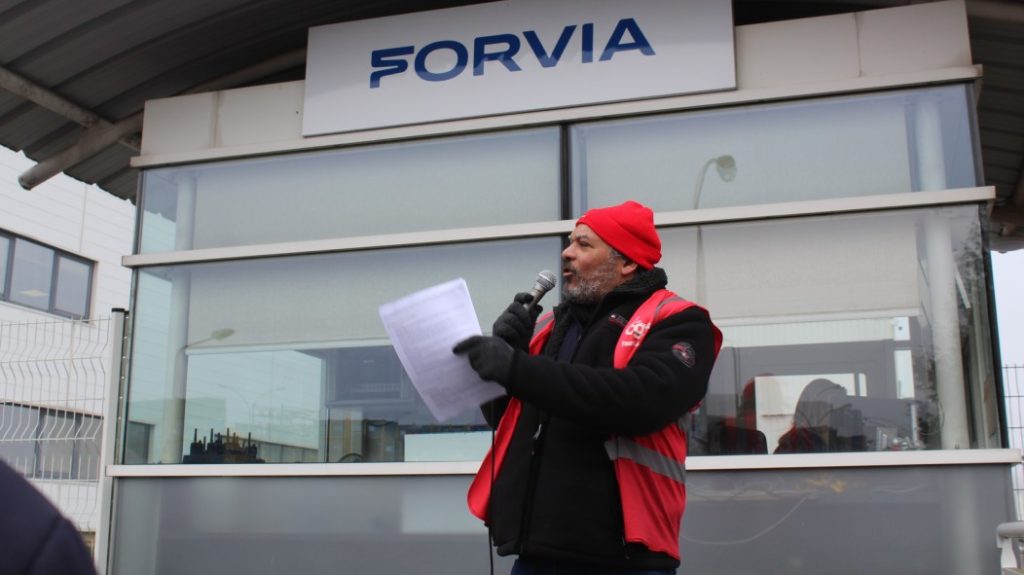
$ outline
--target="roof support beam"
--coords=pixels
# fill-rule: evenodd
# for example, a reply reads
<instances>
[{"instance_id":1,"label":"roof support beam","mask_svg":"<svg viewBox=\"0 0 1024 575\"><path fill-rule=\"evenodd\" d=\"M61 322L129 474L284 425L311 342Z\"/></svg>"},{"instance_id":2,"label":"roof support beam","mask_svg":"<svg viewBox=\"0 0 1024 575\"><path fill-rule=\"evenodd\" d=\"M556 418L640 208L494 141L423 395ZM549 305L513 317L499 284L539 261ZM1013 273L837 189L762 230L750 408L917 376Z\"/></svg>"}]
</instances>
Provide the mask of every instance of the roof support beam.
<instances>
[{"instance_id":1,"label":"roof support beam","mask_svg":"<svg viewBox=\"0 0 1024 575\"><path fill-rule=\"evenodd\" d=\"M112 124L94 113L10 70L0 66L0 87L15 95L32 102L86 128L86 132L81 136L76 144L30 168L18 178L20 185L26 189L31 189L69 167L116 143L120 143L138 152L138 148L130 137L142 130L142 115L138 114L116 124Z\"/></svg>"},{"instance_id":2,"label":"roof support beam","mask_svg":"<svg viewBox=\"0 0 1024 575\"><path fill-rule=\"evenodd\" d=\"M60 173L66 169L141 131L143 118L142 114L138 113L115 124L110 124L104 121L102 126L95 126L87 130L75 144L52 156L38 163L21 174L18 179L19 184L26 190L30 190L39 184Z\"/></svg>"},{"instance_id":3,"label":"roof support beam","mask_svg":"<svg viewBox=\"0 0 1024 575\"><path fill-rule=\"evenodd\" d=\"M59 173L117 143L139 151L132 136L141 132L143 123L143 113L139 112L114 124L17 74L0 66L0 87L81 125L87 129L75 144L59 153L40 162L19 176L18 181L23 188L29 190ZM305 61L306 51L304 48L285 53L265 61L194 87L184 93L219 90L238 86L291 67L302 65Z\"/></svg>"},{"instance_id":4,"label":"roof support beam","mask_svg":"<svg viewBox=\"0 0 1024 575\"><path fill-rule=\"evenodd\" d=\"M0 87L9 92L24 99L28 100L82 126L88 127L104 121L99 116L92 112L83 108L48 89L33 82L25 77L0 66Z\"/></svg>"}]
</instances>

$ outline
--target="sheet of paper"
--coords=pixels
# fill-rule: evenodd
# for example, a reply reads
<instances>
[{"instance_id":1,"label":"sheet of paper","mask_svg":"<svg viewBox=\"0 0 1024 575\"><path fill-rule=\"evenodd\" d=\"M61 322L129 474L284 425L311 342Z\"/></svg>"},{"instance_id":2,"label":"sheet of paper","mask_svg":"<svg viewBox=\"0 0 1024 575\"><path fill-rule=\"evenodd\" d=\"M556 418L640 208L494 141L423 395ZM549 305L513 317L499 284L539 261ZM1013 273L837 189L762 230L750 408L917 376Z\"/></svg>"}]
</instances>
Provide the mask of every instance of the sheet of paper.
<instances>
[{"instance_id":1,"label":"sheet of paper","mask_svg":"<svg viewBox=\"0 0 1024 575\"><path fill-rule=\"evenodd\" d=\"M379 313L394 348L411 381L434 416L442 422L505 393L503 388L496 383L482 380L471 367L464 356L456 356L451 351L455 344L468 337L482 334L465 279L458 278L423 290L380 306Z\"/></svg>"}]
</instances>

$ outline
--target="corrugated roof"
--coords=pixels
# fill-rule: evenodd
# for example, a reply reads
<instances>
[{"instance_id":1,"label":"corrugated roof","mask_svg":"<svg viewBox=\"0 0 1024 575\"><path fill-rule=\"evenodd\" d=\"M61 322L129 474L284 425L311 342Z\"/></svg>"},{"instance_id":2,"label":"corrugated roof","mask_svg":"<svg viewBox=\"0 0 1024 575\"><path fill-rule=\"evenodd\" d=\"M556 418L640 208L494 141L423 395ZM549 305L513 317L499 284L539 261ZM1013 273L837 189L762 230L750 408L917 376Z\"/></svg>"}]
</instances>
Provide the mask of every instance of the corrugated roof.
<instances>
[{"instance_id":1,"label":"corrugated roof","mask_svg":"<svg viewBox=\"0 0 1024 575\"><path fill-rule=\"evenodd\" d=\"M27 183L59 170L122 198L135 198L138 173L128 165L137 150L144 101L189 93L300 79L305 75L304 51L310 26L476 3L464 0L215 0L0 0L0 143L42 164L23 176ZM979 100L978 121L986 184L995 186L1000 199L993 214L992 248L1015 249L1024 245L1024 3L1011 0L966 0L974 62L983 66L984 76ZM734 0L735 23L742 24L857 11L914 3L910 0Z\"/></svg>"}]
</instances>

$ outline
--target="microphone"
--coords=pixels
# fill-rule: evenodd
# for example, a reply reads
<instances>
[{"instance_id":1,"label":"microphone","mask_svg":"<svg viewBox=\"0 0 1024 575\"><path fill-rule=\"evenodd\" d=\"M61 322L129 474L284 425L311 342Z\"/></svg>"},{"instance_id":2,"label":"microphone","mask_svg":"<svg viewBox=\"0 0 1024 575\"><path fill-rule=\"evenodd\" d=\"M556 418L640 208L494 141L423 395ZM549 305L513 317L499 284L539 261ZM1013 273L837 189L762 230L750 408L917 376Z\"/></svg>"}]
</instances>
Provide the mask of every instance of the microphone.
<instances>
[{"instance_id":1,"label":"microphone","mask_svg":"<svg viewBox=\"0 0 1024 575\"><path fill-rule=\"evenodd\" d=\"M528 292L532 297L530 302L523 304L528 311L550 290L556 285L556 277L554 273L549 270L544 270L539 272L534 285L532 289Z\"/></svg>"}]
</instances>

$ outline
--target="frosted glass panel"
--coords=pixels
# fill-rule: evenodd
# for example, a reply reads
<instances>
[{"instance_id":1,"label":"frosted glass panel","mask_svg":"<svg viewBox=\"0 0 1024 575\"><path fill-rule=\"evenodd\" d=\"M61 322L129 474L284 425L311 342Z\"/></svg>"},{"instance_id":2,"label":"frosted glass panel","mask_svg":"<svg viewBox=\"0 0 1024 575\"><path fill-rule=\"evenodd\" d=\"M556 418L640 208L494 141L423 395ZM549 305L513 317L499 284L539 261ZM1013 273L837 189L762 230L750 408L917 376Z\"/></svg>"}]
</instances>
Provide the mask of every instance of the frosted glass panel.
<instances>
[{"instance_id":1,"label":"frosted glass panel","mask_svg":"<svg viewBox=\"0 0 1024 575\"><path fill-rule=\"evenodd\" d=\"M988 396L994 395L982 245L983 232L976 205L955 207L794 218L662 229L663 261L673 289L707 307L724 334L723 348L690 436L692 453L708 454L818 452L997 447L998 410ZM803 423L811 412L816 413L813 434Z\"/></svg>"},{"instance_id":2,"label":"frosted glass panel","mask_svg":"<svg viewBox=\"0 0 1024 575\"><path fill-rule=\"evenodd\" d=\"M494 557L492 567L486 527L467 512L465 501L470 476L373 477L119 478L111 564L113 575L263 573L328 574L442 573L448 575L509 574L511 557ZM1000 465L837 468L800 470L687 471L688 504L681 534L682 573L773 575L843 575L925 573L930 575L997 574L999 554L993 542L995 525L1013 519L1009 469Z\"/></svg>"},{"instance_id":3,"label":"frosted glass panel","mask_svg":"<svg viewBox=\"0 0 1024 575\"><path fill-rule=\"evenodd\" d=\"M557 269L560 238L545 238L146 268L140 272L134 308L134 345L129 396L128 463L182 463L345 462L427 460L479 460L485 453L491 437L476 409L442 423L430 414L408 379L388 341L377 311L380 305L417 290L462 276L467 282L482 329L485 333L516 292L532 287L538 269Z\"/></svg>"},{"instance_id":4,"label":"frosted glass panel","mask_svg":"<svg viewBox=\"0 0 1024 575\"><path fill-rule=\"evenodd\" d=\"M658 211L669 211L899 193L930 189L969 187L977 185L965 87L953 86L922 90L813 100L662 115L577 125L572 130L574 190L574 213L635 198ZM938 169L940 173L918 174L919 164Z\"/></svg>"},{"instance_id":5,"label":"frosted glass panel","mask_svg":"<svg viewBox=\"0 0 1024 575\"><path fill-rule=\"evenodd\" d=\"M144 173L141 253L271 243L552 220L559 219L560 149L558 129L548 129L457 137L209 164L151 170Z\"/></svg>"},{"instance_id":6,"label":"frosted glass panel","mask_svg":"<svg viewBox=\"0 0 1024 575\"><path fill-rule=\"evenodd\" d=\"M921 216L920 212L894 212L867 216L832 216L666 229L661 232L666 248L661 265L667 269L674 286L714 311L717 318L774 317L893 310L901 312L919 307L917 227Z\"/></svg>"}]
</instances>

